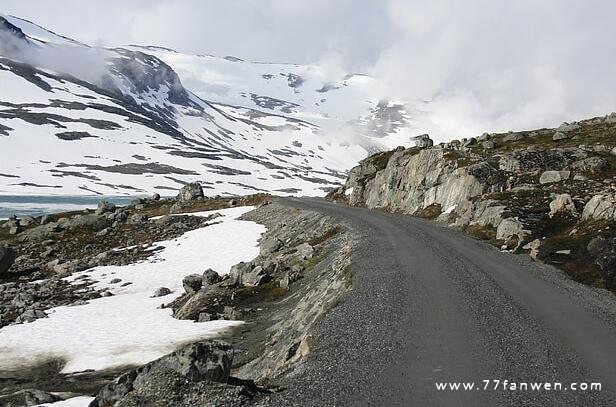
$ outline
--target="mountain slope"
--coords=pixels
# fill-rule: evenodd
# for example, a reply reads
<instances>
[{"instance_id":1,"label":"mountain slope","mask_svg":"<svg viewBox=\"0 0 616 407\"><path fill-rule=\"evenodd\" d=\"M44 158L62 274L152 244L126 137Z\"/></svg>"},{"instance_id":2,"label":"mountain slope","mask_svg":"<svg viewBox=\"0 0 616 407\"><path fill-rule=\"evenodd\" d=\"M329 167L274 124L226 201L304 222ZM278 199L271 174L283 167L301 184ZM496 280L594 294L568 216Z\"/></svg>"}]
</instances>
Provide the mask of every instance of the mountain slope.
<instances>
[{"instance_id":1,"label":"mountain slope","mask_svg":"<svg viewBox=\"0 0 616 407\"><path fill-rule=\"evenodd\" d=\"M105 48L91 47L48 31L30 22L13 17L0 17L0 150L3 156L0 166L0 194L91 194L122 195L156 191L167 196L188 182L200 181L209 194L244 194L256 191L270 191L280 194L319 195L345 178L345 171L371 151L382 149L388 133L399 139L398 129L405 122L403 108L388 102L363 102L359 96L368 92L361 87L374 80L361 76L349 76L338 84L321 84L319 76L309 74L317 67L279 66L246 63L230 58L177 56L175 52L149 47ZM382 120L380 126L374 118L389 108L398 111L396 132L385 132L392 120ZM359 138L345 137L343 133L353 118L369 132ZM215 79L203 74L217 70L235 78L223 93L221 84L229 78ZM247 74L261 71L275 73L267 80L262 73L259 81ZM329 97L335 107L321 107ZM343 97L338 99L333 95L344 87ZM309 93L298 89L314 89L318 83L322 87ZM293 72L299 70L308 80ZM232 66L241 68L234 75Z\"/></svg>"}]
</instances>

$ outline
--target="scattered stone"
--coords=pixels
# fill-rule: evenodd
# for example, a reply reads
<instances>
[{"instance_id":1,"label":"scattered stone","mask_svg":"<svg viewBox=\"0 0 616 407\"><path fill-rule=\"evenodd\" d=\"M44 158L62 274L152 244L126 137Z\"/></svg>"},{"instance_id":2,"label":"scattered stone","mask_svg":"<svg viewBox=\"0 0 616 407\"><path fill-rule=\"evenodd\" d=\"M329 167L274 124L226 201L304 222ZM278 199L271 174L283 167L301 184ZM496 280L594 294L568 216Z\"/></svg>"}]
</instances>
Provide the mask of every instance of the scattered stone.
<instances>
[{"instance_id":1,"label":"scattered stone","mask_svg":"<svg viewBox=\"0 0 616 407\"><path fill-rule=\"evenodd\" d=\"M108 282L111 284L116 284L121 282L122 280L118 278L115 278L111 280Z\"/></svg>"},{"instance_id":2,"label":"scattered stone","mask_svg":"<svg viewBox=\"0 0 616 407\"><path fill-rule=\"evenodd\" d=\"M549 216L552 217L558 213L572 214L573 215L577 213L576 210L575 205L570 194L558 194L550 203L550 211Z\"/></svg>"},{"instance_id":3,"label":"scattered stone","mask_svg":"<svg viewBox=\"0 0 616 407\"><path fill-rule=\"evenodd\" d=\"M166 296L172 293L172 292L169 288L165 287L161 287L157 289L156 289L151 297L153 298Z\"/></svg>"},{"instance_id":4,"label":"scattered stone","mask_svg":"<svg viewBox=\"0 0 616 407\"><path fill-rule=\"evenodd\" d=\"M312 258L314 253L314 248L308 243L303 243L296 247L297 251L297 252L301 257L303 260L307 260Z\"/></svg>"},{"instance_id":5,"label":"scattered stone","mask_svg":"<svg viewBox=\"0 0 616 407\"><path fill-rule=\"evenodd\" d=\"M134 213L136 214L132 214L128 219L129 224L139 224L148 222L149 218L145 214L139 213Z\"/></svg>"},{"instance_id":6,"label":"scattered stone","mask_svg":"<svg viewBox=\"0 0 616 407\"><path fill-rule=\"evenodd\" d=\"M260 249L260 253L262 256L266 256L270 254L278 251L284 246L284 242L277 238L268 238L261 242Z\"/></svg>"}]
</instances>

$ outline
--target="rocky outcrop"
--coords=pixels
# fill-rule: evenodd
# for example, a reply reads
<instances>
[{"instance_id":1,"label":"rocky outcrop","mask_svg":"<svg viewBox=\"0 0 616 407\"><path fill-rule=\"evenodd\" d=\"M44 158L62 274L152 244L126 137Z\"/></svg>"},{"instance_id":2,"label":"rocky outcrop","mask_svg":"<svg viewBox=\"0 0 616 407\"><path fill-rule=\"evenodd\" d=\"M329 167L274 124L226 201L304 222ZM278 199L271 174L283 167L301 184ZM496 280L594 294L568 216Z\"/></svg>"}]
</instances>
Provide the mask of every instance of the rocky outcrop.
<instances>
[{"instance_id":1,"label":"rocky outcrop","mask_svg":"<svg viewBox=\"0 0 616 407\"><path fill-rule=\"evenodd\" d=\"M382 209L436 220L490 242L500 248L518 252L526 250L533 258L559 266L575 279L588 284L602 285L605 279L597 267L593 267L586 246L598 231L616 237L616 139L616 115L562 124L559 128L497 134L488 134L431 146L400 148L368 157L350 171L346 184L328 195L330 199L356 206Z\"/></svg>"},{"instance_id":2,"label":"rocky outcrop","mask_svg":"<svg viewBox=\"0 0 616 407\"><path fill-rule=\"evenodd\" d=\"M501 189L504 181L496 169L486 162L472 163L459 160L457 156L443 149L432 148L417 151L413 149L393 152L386 165L381 171L369 159L351 171L345 187L354 189L348 201L352 205L363 205L373 208L382 208L412 214L433 204L440 204L444 209L467 202L473 197L489 192L495 192Z\"/></svg>"}]
</instances>

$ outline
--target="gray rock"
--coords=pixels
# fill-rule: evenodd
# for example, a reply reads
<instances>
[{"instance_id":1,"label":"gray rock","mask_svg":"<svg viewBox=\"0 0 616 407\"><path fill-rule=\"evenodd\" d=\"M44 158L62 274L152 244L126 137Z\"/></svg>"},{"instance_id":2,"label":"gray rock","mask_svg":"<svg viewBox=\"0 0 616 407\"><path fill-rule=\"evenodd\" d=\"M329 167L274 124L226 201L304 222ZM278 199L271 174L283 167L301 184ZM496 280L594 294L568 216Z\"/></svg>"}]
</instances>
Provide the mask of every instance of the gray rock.
<instances>
[{"instance_id":1,"label":"gray rock","mask_svg":"<svg viewBox=\"0 0 616 407\"><path fill-rule=\"evenodd\" d=\"M187 185L181 188L178 194L176 198L179 202L186 201L196 200L204 197L203 189L199 183L195 182Z\"/></svg>"},{"instance_id":2,"label":"gray rock","mask_svg":"<svg viewBox=\"0 0 616 407\"><path fill-rule=\"evenodd\" d=\"M185 291L189 294L193 294L201 289L202 285L203 285L202 280L202 276L198 274L192 274L185 277L182 282Z\"/></svg>"},{"instance_id":3,"label":"gray rock","mask_svg":"<svg viewBox=\"0 0 616 407\"><path fill-rule=\"evenodd\" d=\"M314 253L314 248L308 243L303 243L299 245L298 245L296 249L297 249L297 253L300 255L303 260L307 260L312 258Z\"/></svg>"},{"instance_id":4,"label":"gray rock","mask_svg":"<svg viewBox=\"0 0 616 407\"><path fill-rule=\"evenodd\" d=\"M33 309L27 309L27 310L17 317L16 322L19 323L32 322L38 319L47 317L47 313L46 315L45 312L39 310Z\"/></svg>"},{"instance_id":5,"label":"gray rock","mask_svg":"<svg viewBox=\"0 0 616 407\"><path fill-rule=\"evenodd\" d=\"M571 123L571 124L564 122L558 127L557 131L560 132L566 133L567 132L578 130L580 127L580 125L576 123Z\"/></svg>"},{"instance_id":6,"label":"gray rock","mask_svg":"<svg viewBox=\"0 0 616 407\"><path fill-rule=\"evenodd\" d=\"M31 225L35 223L35 219L31 216L25 216L19 220L19 225L23 227L26 227Z\"/></svg>"},{"instance_id":7,"label":"gray rock","mask_svg":"<svg viewBox=\"0 0 616 407\"><path fill-rule=\"evenodd\" d=\"M277 238L266 238L261 242L260 247L260 253L262 256L266 256L270 254L274 253L280 250L284 246L284 242Z\"/></svg>"},{"instance_id":8,"label":"gray rock","mask_svg":"<svg viewBox=\"0 0 616 407\"><path fill-rule=\"evenodd\" d=\"M590 219L599 220L616 220L616 195L608 194L597 194L591 198L589 202L585 206L582 213L582 219L586 220Z\"/></svg>"},{"instance_id":9,"label":"gray rock","mask_svg":"<svg viewBox=\"0 0 616 407\"><path fill-rule=\"evenodd\" d=\"M272 276L267 273L260 265L250 271L242 274L241 283L242 285L251 286L258 286L266 283L272 280Z\"/></svg>"},{"instance_id":10,"label":"gray rock","mask_svg":"<svg viewBox=\"0 0 616 407\"><path fill-rule=\"evenodd\" d=\"M542 184L558 183L569 179L571 174L570 171L546 171L541 174L539 182Z\"/></svg>"},{"instance_id":11,"label":"gray rock","mask_svg":"<svg viewBox=\"0 0 616 407\"><path fill-rule=\"evenodd\" d=\"M490 140L486 141L485 140L482 144L483 148L487 150L495 149L496 148L496 144L494 141Z\"/></svg>"},{"instance_id":12,"label":"gray rock","mask_svg":"<svg viewBox=\"0 0 616 407\"><path fill-rule=\"evenodd\" d=\"M222 279L220 275L215 271L212 269L208 269L203 273L202 280L203 285L212 285L217 283L221 281Z\"/></svg>"},{"instance_id":13,"label":"gray rock","mask_svg":"<svg viewBox=\"0 0 616 407\"><path fill-rule=\"evenodd\" d=\"M570 166L571 169L581 171L589 172L594 173L606 171L610 170L611 166L610 162L604 158L594 156L586 159L575 162Z\"/></svg>"},{"instance_id":14,"label":"gray rock","mask_svg":"<svg viewBox=\"0 0 616 407\"><path fill-rule=\"evenodd\" d=\"M97 209L95 210L95 214L98 215L102 215L102 214L114 212L116 208L115 204L105 200L103 200L98 203Z\"/></svg>"},{"instance_id":15,"label":"gray rock","mask_svg":"<svg viewBox=\"0 0 616 407\"><path fill-rule=\"evenodd\" d=\"M525 138L522 134L510 134L504 137L503 138L503 142L514 142L522 140Z\"/></svg>"},{"instance_id":16,"label":"gray rock","mask_svg":"<svg viewBox=\"0 0 616 407\"><path fill-rule=\"evenodd\" d=\"M517 246L516 248L521 246L526 237L530 232L524 229L523 223L516 217L514 218L507 218L502 221L497 228L496 239L504 241L506 244L512 240L513 238L517 238Z\"/></svg>"},{"instance_id":17,"label":"gray rock","mask_svg":"<svg viewBox=\"0 0 616 407\"><path fill-rule=\"evenodd\" d=\"M40 225L44 225L50 223L52 220L50 216L48 215L44 215L41 217L40 224Z\"/></svg>"},{"instance_id":18,"label":"gray rock","mask_svg":"<svg viewBox=\"0 0 616 407\"><path fill-rule=\"evenodd\" d=\"M491 135L489 133L485 132L478 137L477 138L478 141L481 142L487 141L491 139Z\"/></svg>"},{"instance_id":19,"label":"gray rock","mask_svg":"<svg viewBox=\"0 0 616 407\"><path fill-rule=\"evenodd\" d=\"M20 226L11 226L9 230L9 235L16 235L20 233L22 229L21 228Z\"/></svg>"},{"instance_id":20,"label":"gray rock","mask_svg":"<svg viewBox=\"0 0 616 407\"><path fill-rule=\"evenodd\" d=\"M616 147L614 147L611 151L610 153L612 156L616 156Z\"/></svg>"},{"instance_id":21,"label":"gray rock","mask_svg":"<svg viewBox=\"0 0 616 407\"><path fill-rule=\"evenodd\" d=\"M554 141L558 141L568 139L570 138L570 136L562 132L557 132L553 135L552 140Z\"/></svg>"},{"instance_id":22,"label":"gray rock","mask_svg":"<svg viewBox=\"0 0 616 407\"><path fill-rule=\"evenodd\" d=\"M477 139L473 137L471 137L465 141L463 145L466 147L477 144Z\"/></svg>"},{"instance_id":23,"label":"gray rock","mask_svg":"<svg viewBox=\"0 0 616 407\"><path fill-rule=\"evenodd\" d=\"M12 248L0 246L0 276L5 275L13 264L16 258L16 252Z\"/></svg>"},{"instance_id":24,"label":"gray rock","mask_svg":"<svg viewBox=\"0 0 616 407\"><path fill-rule=\"evenodd\" d=\"M165 287L161 287L157 289L156 289L151 297L153 298L166 296L172 293L172 292L169 288Z\"/></svg>"},{"instance_id":25,"label":"gray rock","mask_svg":"<svg viewBox=\"0 0 616 407\"><path fill-rule=\"evenodd\" d=\"M252 263L241 262L231 267L229 274L229 278L225 281L225 285L232 286L237 286L243 284L243 278L244 274L252 272Z\"/></svg>"},{"instance_id":26,"label":"gray rock","mask_svg":"<svg viewBox=\"0 0 616 407\"><path fill-rule=\"evenodd\" d=\"M111 284L116 284L121 282L122 280L118 278L115 278L111 280L108 282Z\"/></svg>"}]
</instances>

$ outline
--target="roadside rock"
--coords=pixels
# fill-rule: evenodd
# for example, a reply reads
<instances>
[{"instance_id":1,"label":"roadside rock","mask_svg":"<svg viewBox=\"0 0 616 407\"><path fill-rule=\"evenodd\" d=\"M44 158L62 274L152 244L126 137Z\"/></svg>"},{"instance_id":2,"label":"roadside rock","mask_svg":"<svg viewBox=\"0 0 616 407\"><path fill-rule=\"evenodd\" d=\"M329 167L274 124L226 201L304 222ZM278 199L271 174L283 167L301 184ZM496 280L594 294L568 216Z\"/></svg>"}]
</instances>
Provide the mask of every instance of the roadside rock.
<instances>
[{"instance_id":1,"label":"roadside rock","mask_svg":"<svg viewBox=\"0 0 616 407\"><path fill-rule=\"evenodd\" d=\"M127 405L124 398L135 392L141 398L151 399L152 396L156 396L156 391L161 392L159 397L166 399L171 396L158 386L150 387L149 383L163 379L163 383L173 383L168 377L181 378L184 384L199 382L205 382L228 383L233 357L233 348L223 341L207 341L191 344L181 349L120 376L113 382L102 388L90 406L95 407L109 407L117 405Z\"/></svg>"},{"instance_id":2,"label":"roadside rock","mask_svg":"<svg viewBox=\"0 0 616 407\"><path fill-rule=\"evenodd\" d=\"M516 217L517 218L508 218L503 220L498 226L496 234L496 239L504 241L506 245L510 246L515 244L516 249L522 245L526 237L530 232L524 229L524 226L520 220Z\"/></svg>"},{"instance_id":3,"label":"roadside rock","mask_svg":"<svg viewBox=\"0 0 616 407\"><path fill-rule=\"evenodd\" d=\"M189 201L204 198L203 190L200 184L196 182L187 185L181 188L177 196L177 200L181 202L185 201Z\"/></svg>"}]
</instances>

